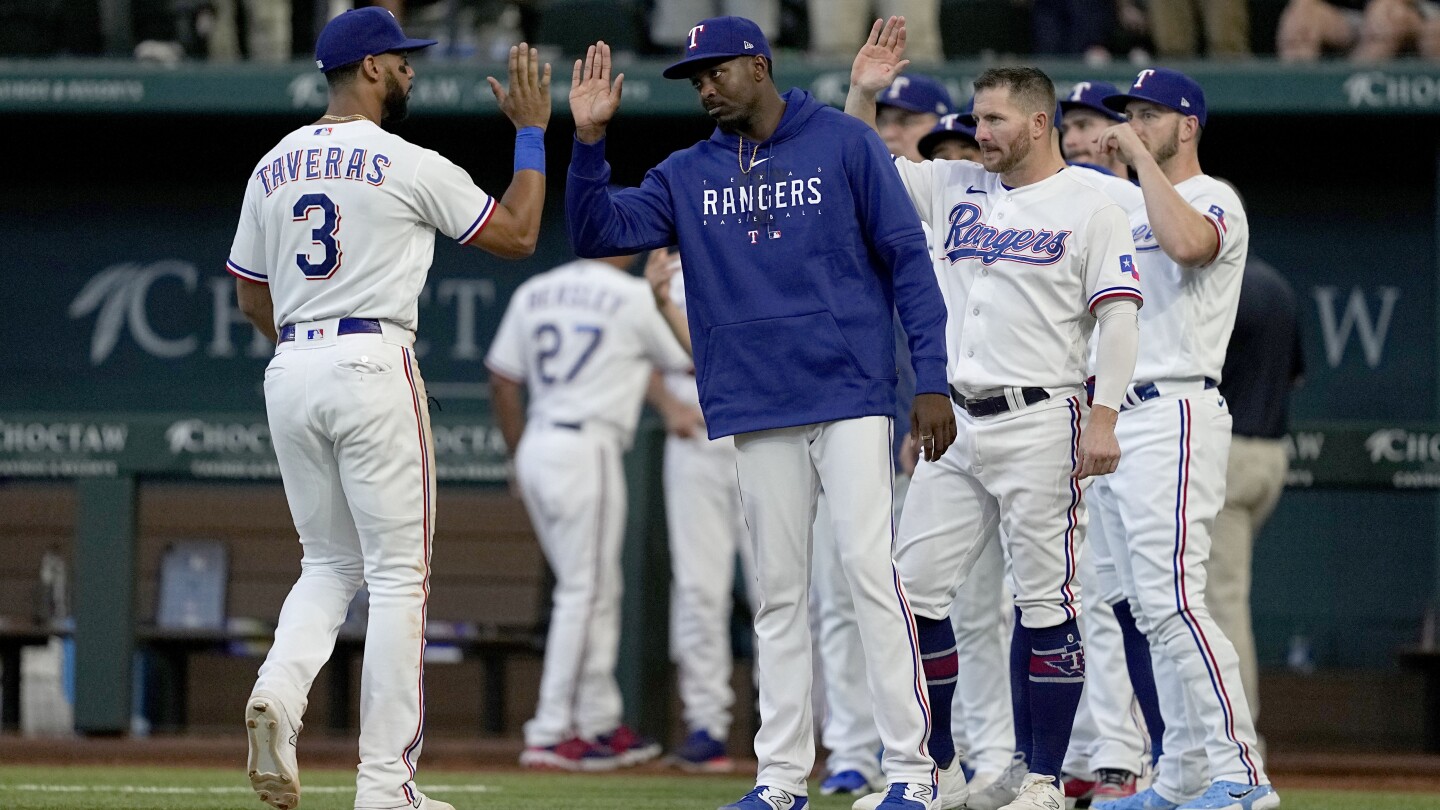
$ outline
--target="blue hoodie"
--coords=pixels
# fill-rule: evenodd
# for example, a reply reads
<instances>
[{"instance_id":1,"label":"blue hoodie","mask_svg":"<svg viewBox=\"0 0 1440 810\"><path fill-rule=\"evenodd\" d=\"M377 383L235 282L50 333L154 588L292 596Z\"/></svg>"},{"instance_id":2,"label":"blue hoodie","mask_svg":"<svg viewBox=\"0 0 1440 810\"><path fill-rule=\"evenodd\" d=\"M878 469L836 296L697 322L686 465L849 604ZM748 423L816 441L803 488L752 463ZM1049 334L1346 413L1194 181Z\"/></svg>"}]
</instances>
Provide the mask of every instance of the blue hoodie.
<instances>
[{"instance_id":1,"label":"blue hoodie","mask_svg":"<svg viewBox=\"0 0 1440 810\"><path fill-rule=\"evenodd\" d=\"M566 193L569 233L575 252L582 257L604 257L678 244L682 255L688 315L701 404L711 438L753 431L896 413L896 367L892 312L897 309L909 340L918 393L947 393L945 337L946 312L917 215L878 135L864 124L794 88L785 94L786 112L772 137L758 145L717 129L707 140L673 154L648 173L640 186L611 193L603 140L591 146L575 140Z\"/></svg>"}]
</instances>

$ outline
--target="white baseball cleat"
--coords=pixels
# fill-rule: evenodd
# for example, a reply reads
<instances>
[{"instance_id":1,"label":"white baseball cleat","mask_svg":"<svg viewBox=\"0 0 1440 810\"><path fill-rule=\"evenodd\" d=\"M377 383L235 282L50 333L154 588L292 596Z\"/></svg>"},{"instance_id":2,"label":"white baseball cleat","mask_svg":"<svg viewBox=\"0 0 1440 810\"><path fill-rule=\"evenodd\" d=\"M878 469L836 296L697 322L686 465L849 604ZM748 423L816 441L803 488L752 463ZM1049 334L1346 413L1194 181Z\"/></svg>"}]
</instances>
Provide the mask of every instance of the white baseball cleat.
<instances>
[{"instance_id":1,"label":"white baseball cleat","mask_svg":"<svg viewBox=\"0 0 1440 810\"><path fill-rule=\"evenodd\" d=\"M1057 786L1055 778L1047 774L1030 773L1025 777L1015 799L1010 803L1001 808L1001 810L1065 810L1065 797L1063 791Z\"/></svg>"},{"instance_id":2,"label":"white baseball cleat","mask_svg":"<svg viewBox=\"0 0 1440 810\"><path fill-rule=\"evenodd\" d=\"M939 804L940 810L964 810L968 806L969 790L961 764L959 756L955 756L948 768L938 769L938 782Z\"/></svg>"},{"instance_id":3,"label":"white baseball cleat","mask_svg":"<svg viewBox=\"0 0 1440 810\"><path fill-rule=\"evenodd\" d=\"M1009 767L987 785L971 790L968 805L969 810L998 810L1014 800L1028 773L1028 765L1024 756L1016 752Z\"/></svg>"},{"instance_id":4,"label":"white baseball cleat","mask_svg":"<svg viewBox=\"0 0 1440 810\"><path fill-rule=\"evenodd\" d=\"M250 697L246 711L246 721L248 744L247 770L250 783L262 801L279 810L294 810L299 806L300 796L296 750L298 734L303 726L292 721L285 708L273 694L257 691Z\"/></svg>"}]
</instances>

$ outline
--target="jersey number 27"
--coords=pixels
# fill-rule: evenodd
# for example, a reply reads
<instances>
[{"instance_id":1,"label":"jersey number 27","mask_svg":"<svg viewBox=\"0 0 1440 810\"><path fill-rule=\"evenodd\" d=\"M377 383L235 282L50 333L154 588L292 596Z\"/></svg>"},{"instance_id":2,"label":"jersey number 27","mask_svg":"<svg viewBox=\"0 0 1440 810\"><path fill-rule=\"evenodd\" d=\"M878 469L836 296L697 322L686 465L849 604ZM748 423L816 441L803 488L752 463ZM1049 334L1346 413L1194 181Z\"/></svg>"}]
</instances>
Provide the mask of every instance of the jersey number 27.
<instances>
[{"instance_id":1,"label":"jersey number 27","mask_svg":"<svg viewBox=\"0 0 1440 810\"><path fill-rule=\"evenodd\" d=\"M299 197L292 209L293 221L309 224L318 213L320 222L311 229L311 242L324 248L323 257L318 261L312 261L309 252L295 254L297 265L306 278L312 280L329 279L341 265L343 256L338 238L339 227L341 219L338 205L327 195L322 193L309 193Z\"/></svg>"}]
</instances>

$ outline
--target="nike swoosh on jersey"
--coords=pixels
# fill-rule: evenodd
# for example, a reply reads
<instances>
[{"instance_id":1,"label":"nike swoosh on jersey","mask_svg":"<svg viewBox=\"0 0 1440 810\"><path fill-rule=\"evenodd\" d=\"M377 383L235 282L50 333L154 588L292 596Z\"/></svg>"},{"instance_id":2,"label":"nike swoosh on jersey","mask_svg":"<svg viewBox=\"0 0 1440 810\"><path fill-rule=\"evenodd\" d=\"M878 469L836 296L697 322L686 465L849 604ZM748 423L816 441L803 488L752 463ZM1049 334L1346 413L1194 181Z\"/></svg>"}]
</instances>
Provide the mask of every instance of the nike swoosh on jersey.
<instances>
[{"instance_id":1,"label":"nike swoosh on jersey","mask_svg":"<svg viewBox=\"0 0 1440 810\"><path fill-rule=\"evenodd\" d=\"M967 193L974 194L988 194L987 190L981 189L977 189L970 185L967 189Z\"/></svg>"},{"instance_id":2,"label":"nike swoosh on jersey","mask_svg":"<svg viewBox=\"0 0 1440 810\"><path fill-rule=\"evenodd\" d=\"M756 160L751 163L751 167L758 165L767 161L771 158L767 157Z\"/></svg>"}]
</instances>

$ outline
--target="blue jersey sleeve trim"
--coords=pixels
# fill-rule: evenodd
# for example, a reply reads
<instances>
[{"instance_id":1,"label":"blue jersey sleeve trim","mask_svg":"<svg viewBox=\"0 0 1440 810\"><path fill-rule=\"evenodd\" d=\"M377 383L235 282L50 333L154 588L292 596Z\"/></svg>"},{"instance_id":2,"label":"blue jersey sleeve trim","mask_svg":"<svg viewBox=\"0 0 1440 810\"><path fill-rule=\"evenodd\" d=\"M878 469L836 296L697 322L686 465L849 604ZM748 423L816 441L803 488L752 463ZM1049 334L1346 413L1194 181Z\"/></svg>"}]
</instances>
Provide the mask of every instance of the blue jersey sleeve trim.
<instances>
[{"instance_id":1,"label":"blue jersey sleeve trim","mask_svg":"<svg viewBox=\"0 0 1440 810\"><path fill-rule=\"evenodd\" d=\"M226 268L231 274L249 281L260 283L268 284L268 276L244 268L237 264L232 260L227 260L226 264Z\"/></svg>"},{"instance_id":2,"label":"blue jersey sleeve trim","mask_svg":"<svg viewBox=\"0 0 1440 810\"><path fill-rule=\"evenodd\" d=\"M1118 286L1101 289L1090 297L1088 307L1092 312L1096 305L1111 298L1122 297L1128 297L1136 299L1138 303L1143 304L1143 294L1138 288L1125 286Z\"/></svg>"},{"instance_id":3,"label":"blue jersey sleeve trim","mask_svg":"<svg viewBox=\"0 0 1440 810\"><path fill-rule=\"evenodd\" d=\"M496 209L497 205L495 198L490 196L485 207L477 218L461 236L457 241L462 244L468 244L479 235Z\"/></svg>"}]
</instances>

